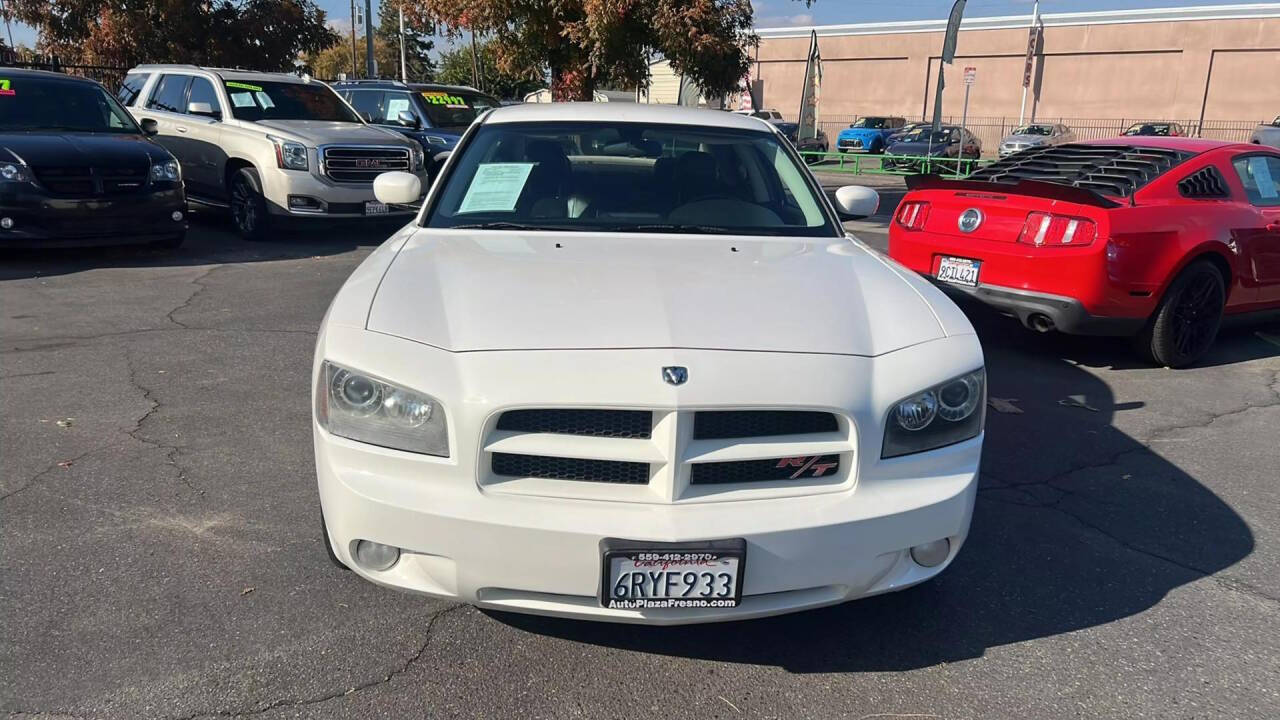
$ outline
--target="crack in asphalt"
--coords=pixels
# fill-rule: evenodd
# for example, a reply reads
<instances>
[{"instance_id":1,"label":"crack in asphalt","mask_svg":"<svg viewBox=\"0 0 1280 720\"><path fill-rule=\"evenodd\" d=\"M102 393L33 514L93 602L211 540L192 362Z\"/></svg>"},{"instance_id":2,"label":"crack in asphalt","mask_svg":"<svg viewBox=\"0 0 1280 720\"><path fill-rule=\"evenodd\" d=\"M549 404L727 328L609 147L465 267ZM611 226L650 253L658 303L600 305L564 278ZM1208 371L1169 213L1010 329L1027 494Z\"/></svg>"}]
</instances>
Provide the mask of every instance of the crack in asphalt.
<instances>
[{"instance_id":1,"label":"crack in asphalt","mask_svg":"<svg viewBox=\"0 0 1280 720\"><path fill-rule=\"evenodd\" d=\"M186 300L166 313L166 319L173 324L185 329L192 329L187 325L174 317L175 314L190 307L195 298L203 293L209 287L203 281L216 270L227 266L224 264L219 264L211 267L199 275L193 278L190 282L197 287Z\"/></svg>"},{"instance_id":2,"label":"crack in asphalt","mask_svg":"<svg viewBox=\"0 0 1280 720\"><path fill-rule=\"evenodd\" d=\"M62 463L69 463L73 465L89 455L111 447L116 443L112 443L87 450L78 455L71 458L55 462L32 476L20 486L0 495L0 503L27 490L37 484L40 479L58 469L66 469L71 466Z\"/></svg>"},{"instance_id":3,"label":"crack in asphalt","mask_svg":"<svg viewBox=\"0 0 1280 720\"><path fill-rule=\"evenodd\" d=\"M82 342L110 338L126 337L140 335L191 332L239 332L246 333L316 335L318 330L263 328L215 327L201 327L185 326L176 328L146 328L122 331L114 331L92 335L72 336L53 336L39 339L46 344L10 347L0 350L0 354L16 354L60 349L75 346Z\"/></svg>"},{"instance_id":4,"label":"crack in asphalt","mask_svg":"<svg viewBox=\"0 0 1280 720\"><path fill-rule=\"evenodd\" d=\"M185 468L176 460L180 450L179 446L166 444L140 436L144 423L163 407L162 403L153 396L153 390L143 385L138 381L136 368L130 353L126 350L125 357L128 374L128 381L132 387L142 393L144 400L151 404L150 408L135 420L134 427L126 432L128 436L139 442L166 451L166 462L176 470L178 479L191 490L198 495L204 495L205 491L192 483Z\"/></svg>"},{"instance_id":5,"label":"crack in asphalt","mask_svg":"<svg viewBox=\"0 0 1280 720\"><path fill-rule=\"evenodd\" d=\"M431 644L438 621L446 615L469 608L464 604L456 604L438 611L431 615L426 627L423 641L416 651L403 663L381 678L363 683L342 691L334 692L312 698L274 700L263 706L247 710L200 712L174 718L170 720L198 720L202 718L239 717L252 717L277 709L311 706L350 696L371 688L387 684L410 669L424 655Z\"/></svg>"}]
</instances>

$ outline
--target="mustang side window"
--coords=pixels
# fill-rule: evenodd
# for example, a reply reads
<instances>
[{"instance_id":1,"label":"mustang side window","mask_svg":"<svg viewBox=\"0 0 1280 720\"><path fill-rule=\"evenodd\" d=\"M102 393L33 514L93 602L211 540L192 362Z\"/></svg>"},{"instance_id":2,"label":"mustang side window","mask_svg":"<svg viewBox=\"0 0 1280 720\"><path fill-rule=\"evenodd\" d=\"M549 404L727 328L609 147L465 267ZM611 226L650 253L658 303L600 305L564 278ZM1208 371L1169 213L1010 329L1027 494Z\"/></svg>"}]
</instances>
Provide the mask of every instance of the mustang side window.
<instances>
[{"instance_id":1,"label":"mustang side window","mask_svg":"<svg viewBox=\"0 0 1280 720\"><path fill-rule=\"evenodd\" d=\"M1268 155L1250 155L1233 160L1233 166L1244 188L1250 203L1256 206L1272 207L1280 205L1280 158Z\"/></svg>"}]
</instances>

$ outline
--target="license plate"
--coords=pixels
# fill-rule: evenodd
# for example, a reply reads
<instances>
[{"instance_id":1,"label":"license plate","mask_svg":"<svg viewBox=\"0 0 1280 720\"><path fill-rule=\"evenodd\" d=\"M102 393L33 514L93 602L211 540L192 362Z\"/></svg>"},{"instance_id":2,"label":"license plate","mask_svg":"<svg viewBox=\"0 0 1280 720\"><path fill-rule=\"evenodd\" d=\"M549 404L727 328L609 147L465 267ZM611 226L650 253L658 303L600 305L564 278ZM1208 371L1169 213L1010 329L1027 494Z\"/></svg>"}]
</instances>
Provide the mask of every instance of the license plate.
<instances>
[{"instance_id":1,"label":"license plate","mask_svg":"<svg viewBox=\"0 0 1280 720\"><path fill-rule=\"evenodd\" d=\"M389 210L388 206L383 203L375 201L365 201L364 208L365 215L370 215L387 214Z\"/></svg>"},{"instance_id":2,"label":"license plate","mask_svg":"<svg viewBox=\"0 0 1280 720\"><path fill-rule=\"evenodd\" d=\"M981 261L947 256L941 258L936 276L938 280L954 284L977 287Z\"/></svg>"},{"instance_id":3,"label":"license plate","mask_svg":"<svg viewBox=\"0 0 1280 720\"><path fill-rule=\"evenodd\" d=\"M603 540L602 584L600 601L604 607L614 609L691 608L732 608L740 604L742 579L745 562L745 541L740 539L676 544L611 539Z\"/></svg>"}]
</instances>

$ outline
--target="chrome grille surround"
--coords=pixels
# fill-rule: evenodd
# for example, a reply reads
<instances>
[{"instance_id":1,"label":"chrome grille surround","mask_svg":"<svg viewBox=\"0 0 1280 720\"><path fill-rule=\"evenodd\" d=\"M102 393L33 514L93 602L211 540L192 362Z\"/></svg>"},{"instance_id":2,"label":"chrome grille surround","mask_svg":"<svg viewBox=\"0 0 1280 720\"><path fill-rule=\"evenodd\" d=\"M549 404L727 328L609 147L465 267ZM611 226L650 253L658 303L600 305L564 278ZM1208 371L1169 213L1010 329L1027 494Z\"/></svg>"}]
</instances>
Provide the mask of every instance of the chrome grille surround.
<instances>
[{"instance_id":1,"label":"chrome grille surround","mask_svg":"<svg viewBox=\"0 0 1280 720\"><path fill-rule=\"evenodd\" d=\"M402 146L386 145L323 145L318 148L321 173L327 178L338 183L371 185L375 177L384 172L397 171L412 172L412 161L410 149Z\"/></svg>"}]
</instances>

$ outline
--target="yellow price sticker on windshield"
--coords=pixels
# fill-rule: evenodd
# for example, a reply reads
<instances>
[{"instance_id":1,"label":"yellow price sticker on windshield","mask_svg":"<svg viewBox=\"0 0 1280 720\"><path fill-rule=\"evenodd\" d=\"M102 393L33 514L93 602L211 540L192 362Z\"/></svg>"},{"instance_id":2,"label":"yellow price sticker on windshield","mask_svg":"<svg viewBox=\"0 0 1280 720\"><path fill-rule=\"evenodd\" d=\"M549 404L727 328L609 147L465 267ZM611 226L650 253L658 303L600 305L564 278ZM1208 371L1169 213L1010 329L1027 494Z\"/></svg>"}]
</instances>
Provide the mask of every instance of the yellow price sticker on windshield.
<instances>
[{"instance_id":1,"label":"yellow price sticker on windshield","mask_svg":"<svg viewBox=\"0 0 1280 720\"><path fill-rule=\"evenodd\" d=\"M261 86L245 83L230 81L228 81L224 84L229 88L242 89L257 92L263 91Z\"/></svg>"},{"instance_id":2,"label":"yellow price sticker on windshield","mask_svg":"<svg viewBox=\"0 0 1280 720\"><path fill-rule=\"evenodd\" d=\"M468 107L465 100L458 96L449 95L448 93L437 91L425 91L420 93L424 99L431 104L462 108Z\"/></svg>"}]
</instances>

